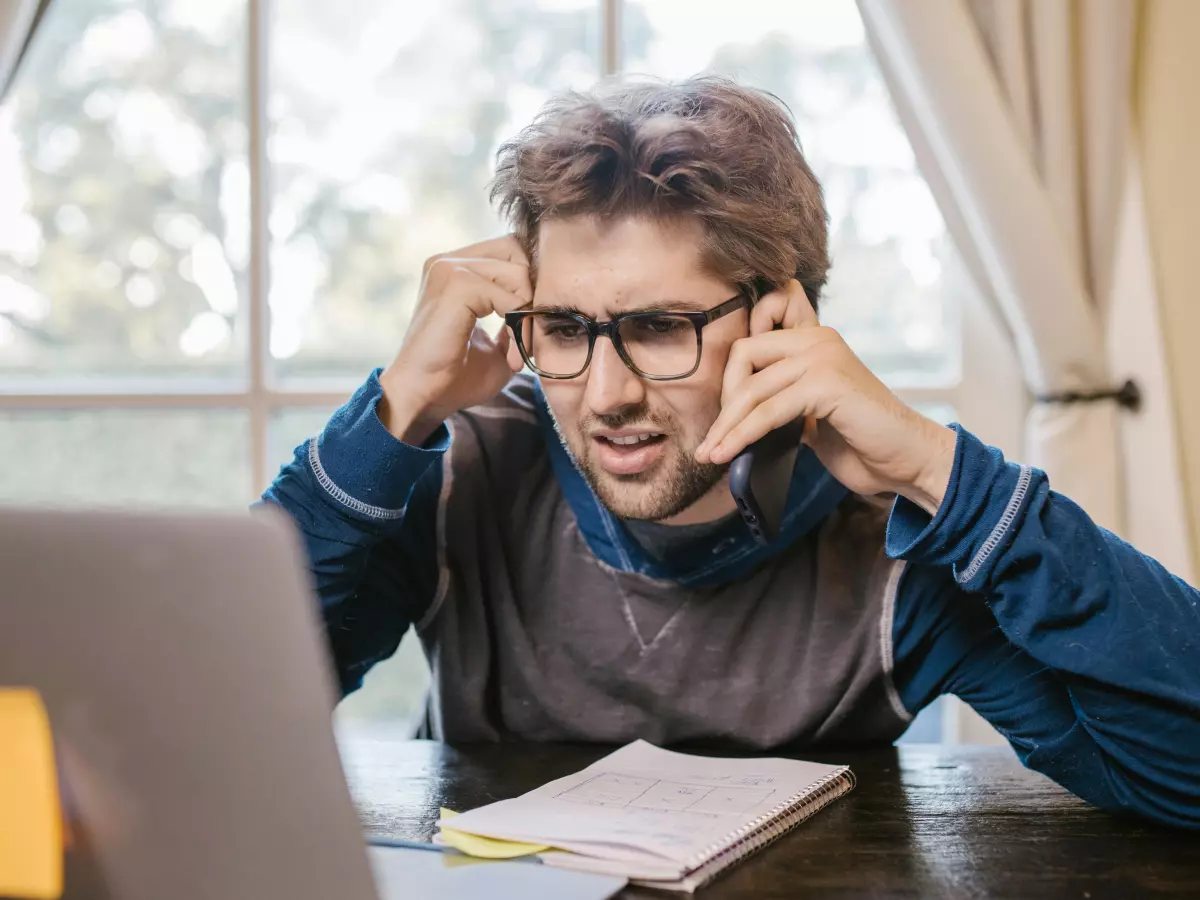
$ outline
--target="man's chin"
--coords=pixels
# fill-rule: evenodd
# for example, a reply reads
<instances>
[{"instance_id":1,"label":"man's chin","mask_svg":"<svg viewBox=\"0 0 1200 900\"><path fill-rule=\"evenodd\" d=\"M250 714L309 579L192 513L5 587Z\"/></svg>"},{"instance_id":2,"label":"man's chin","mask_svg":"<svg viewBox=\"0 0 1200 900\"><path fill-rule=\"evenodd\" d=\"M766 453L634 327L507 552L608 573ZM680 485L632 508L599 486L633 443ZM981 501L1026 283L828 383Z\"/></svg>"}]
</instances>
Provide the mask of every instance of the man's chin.
<instances>
[{"instance_id":1,"label":"man's chin","mask_svg":"<svg viewBox=\"0 0 1200 900\"><path fill-rule=\"evenodd\" d=\"M610 512L622 519L655 520L671 515L672 511L664 508L663 497L664 485L657 484L658 479L648 478L644 475L630 476L615 476L603 474L591 481L593 490L599 499Z\"/></svg>"},{"instance_id":2,"label":"man's chin","mask_svg":"<svg viewBox=\"0 0 1200 900\"><path fill-rule=\"evenodd\" d=\"M704 497L721 478L725 467L711 466L677 466L673 468L664 460L641 472L629 475L618 475L603 470L590 459L581 468L594 493L609 511L620 518L638 520L657 521L677 515Z\"/></svg>"}]
</instances>

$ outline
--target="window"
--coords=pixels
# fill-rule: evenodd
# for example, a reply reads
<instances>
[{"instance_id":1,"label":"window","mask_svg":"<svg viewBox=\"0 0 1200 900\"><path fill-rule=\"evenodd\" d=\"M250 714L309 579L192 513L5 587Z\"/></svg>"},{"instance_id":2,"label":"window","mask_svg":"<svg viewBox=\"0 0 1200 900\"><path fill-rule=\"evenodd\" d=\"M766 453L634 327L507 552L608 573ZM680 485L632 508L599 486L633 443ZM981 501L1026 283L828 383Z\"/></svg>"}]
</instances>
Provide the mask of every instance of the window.
<instances>
[{"instance_id":1,"label":"window","mask_svg":"<svg viewBox=\"0 0 1200 900\"><path fill-rule=\"evenodd\" d=\"M739 0L737 17L721 6L678 0L639 0L624 7L621 62L626 70L673 78L703 70L736 76L739 80L771 91L788 105L798 122L802 146L823 187L829 216L832 267L825 295L824 320L838 328L872 369L900 385L950 385L956 381L959 365L958 304L951 299L971 289L929 190L917 170L912 150L892 108L886 90L865 42L862 23L853 0L778 3L774 0Z\"/></svg>"},{"instance_id":2,"label":"window","mask_svg":"<svg viewBox=\"0 0 1200 900\"><path fill-rule=\"evenodd\" d=\"M0 116L0 447L0 502L240 507L257 495L295 446L312 434L373 366L386 364L399 346L416 294L421 261L430 254L498 233L501 225L485 199L495 151L556 90L587 87L601 74L622 71L673 77L710 69L776 92L798 117L802 143L827 192L834 263L823 312L872 366L913 402L971 411L979 361L965 323L978 305L875 68L853 0L742 0L736 8L678 0L452 0L420 4L367 0L75 0L52 5ZM406 719L419 706L423 665L411 640L342 707L347 717Z\"/></svg>"},{"instance_id":3,"label":"window","mask_svg":"<svg viewBox=\"0 0 1200 900\"><path fill-rule=\"evenodd\" d=\"M270 219L270 363L281 382L334 375L359 381L370 367L388 362L397 349L415 299L423 261L429 256L497 233L502 228L486 197L498 144L525 124L554 91L591 85L599 70L599 20L595 4L586 0L450 0L421 4L358 0L346 5L313 0L278 0L270 36L270 81L272 200Z\"/></svg>"}]
</instances>

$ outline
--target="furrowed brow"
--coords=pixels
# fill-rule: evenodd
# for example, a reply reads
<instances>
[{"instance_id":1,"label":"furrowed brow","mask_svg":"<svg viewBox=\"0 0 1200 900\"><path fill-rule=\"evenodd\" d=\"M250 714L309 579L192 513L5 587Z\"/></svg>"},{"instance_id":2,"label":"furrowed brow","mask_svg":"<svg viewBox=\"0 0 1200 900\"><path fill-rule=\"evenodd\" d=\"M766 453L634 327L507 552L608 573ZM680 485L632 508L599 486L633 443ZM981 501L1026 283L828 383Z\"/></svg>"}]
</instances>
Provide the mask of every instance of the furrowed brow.
<instances>
[{"instance_id":1,"label":"furrowed brow","mask_svg":"<svg viewBox=\"0 0 1200 900\"><path fill-rule=\"evenodd\" d=\"M704 312L713 304L705 304L690 300L668 300L648 303L643 305L624 308L617 313L610 309L606 309L606 315L610 318L617 314L631 314L651 312L669 313L674 312ZM571 303L556 303L529 307L538 312L572 315L580 315L590 319L590 314L585 312L576 305Z\"/></svg>"},{"instance_id":2,"label":"furrowed brow","mask_svg":"<svg viewBox=\"0 0 1200 900\"><path fill-rule=\"evenodd\" d=\"M532 310L541 313L546 313L568 315L582 315L586 318L590 318L584 312L574 305L568 304L552 304L548 305L531 307Z\"/></svg>"},{"instance_id":3,"label":"furrowed brow","mask_svg":"<svg viewBox=\"0 0 1200 900\"><path fill-rule=\"evenodd\" d=\"M661 301L646 307L646 311L675 312L701 312L708 309L709 305L703 304L689 300L680 300L676 301Z\"/></svg>"}]
</instances>

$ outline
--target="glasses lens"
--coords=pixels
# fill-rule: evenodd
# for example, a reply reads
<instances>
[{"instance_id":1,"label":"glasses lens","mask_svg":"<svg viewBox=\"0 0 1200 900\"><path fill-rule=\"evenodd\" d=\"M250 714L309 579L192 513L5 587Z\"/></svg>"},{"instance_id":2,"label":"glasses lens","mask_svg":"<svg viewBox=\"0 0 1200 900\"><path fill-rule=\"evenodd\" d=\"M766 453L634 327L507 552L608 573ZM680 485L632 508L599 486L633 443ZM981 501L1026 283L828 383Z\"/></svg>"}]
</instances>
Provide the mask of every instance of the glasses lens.
<instances>
[{"instance_id":1,"label":"glasses lens","mask_svg":"<svg viewBox=\"0 0 1200 900\"><path fill-rule=\"evenodd\" d=\"M699 359L700 347L697 331L691 320L686 317L672 314L633 315L621 321L618 331L624 349L636 368L645 375L670 378L688 374L694 369Z\"/></svg>"},{"instance_id":2,"label":"glasses lens","mask_svg":"<svg viewBox=\"0 0 1200 900\"><path fill-rule=\"evenodd\" d=\"M589 349L589 340L587 328L583 322L569 315L546 313L525 317L522 332L522 342L532 366L548 376L571 377L580 373L586 367Z\"/></svg>"}]
</instances>

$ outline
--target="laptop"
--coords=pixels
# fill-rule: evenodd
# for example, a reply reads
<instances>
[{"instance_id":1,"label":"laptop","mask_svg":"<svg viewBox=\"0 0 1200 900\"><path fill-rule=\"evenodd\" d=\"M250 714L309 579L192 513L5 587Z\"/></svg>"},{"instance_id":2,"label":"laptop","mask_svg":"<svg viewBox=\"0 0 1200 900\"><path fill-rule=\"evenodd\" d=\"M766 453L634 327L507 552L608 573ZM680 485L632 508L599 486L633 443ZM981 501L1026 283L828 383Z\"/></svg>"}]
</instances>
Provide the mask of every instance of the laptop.
<instances>
[{"instance_id":1,"label":"laptop","mask_svg":"<svg viewBox=\"0 0 1200 900\"><path fill-rule=\"evenodd\" d=\"M102 900L232 900L373 900L379 897L477 897L485 880L489 897L548 896L595 900L615 894L623 882L555 870L529 862L487 863L488 875L444 863L434 851L367 847L343 776L330 718L337 698L328 654L298 537L288 516L270 508L251 515L200 515L0 510L0 685L39 689L49 712L71 830L66 897Z\"/></svg>"}]
</instances>

